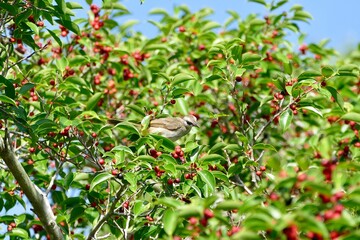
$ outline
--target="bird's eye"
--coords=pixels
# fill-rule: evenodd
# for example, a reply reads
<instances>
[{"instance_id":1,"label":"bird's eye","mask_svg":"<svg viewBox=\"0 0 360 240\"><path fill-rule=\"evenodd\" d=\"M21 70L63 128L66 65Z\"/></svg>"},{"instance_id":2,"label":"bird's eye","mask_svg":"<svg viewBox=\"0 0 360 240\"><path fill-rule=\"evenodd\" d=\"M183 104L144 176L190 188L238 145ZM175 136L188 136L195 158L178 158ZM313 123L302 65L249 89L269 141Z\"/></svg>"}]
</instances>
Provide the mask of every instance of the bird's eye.
<instances>
[{"instance_id":1,"label":"bird's eye","mask_svg":"<svg viewBox=\"0 0 360 240\"><path fill-rule=\"evenodd\" d=\"M193 125L193 123L189 121L187 121L185 122L189 125Z\"/></svg>"}]
</instances>

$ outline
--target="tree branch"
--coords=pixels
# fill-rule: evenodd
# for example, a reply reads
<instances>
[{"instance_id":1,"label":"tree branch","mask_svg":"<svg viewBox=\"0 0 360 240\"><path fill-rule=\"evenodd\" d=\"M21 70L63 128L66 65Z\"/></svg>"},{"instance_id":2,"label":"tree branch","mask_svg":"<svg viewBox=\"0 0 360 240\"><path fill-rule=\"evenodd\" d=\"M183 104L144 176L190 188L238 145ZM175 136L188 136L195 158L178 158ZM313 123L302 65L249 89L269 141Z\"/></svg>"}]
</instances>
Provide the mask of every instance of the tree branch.
<instances>
[{"instance_id":1,"label":"tree branch","mask_svg":"<svg viewBox=\"0 0 360 240\"><path fill-rule=\"evenodd\" d=\"M56 240L60 240L64 239L63 232L62 234L60 227L56 223L56 218L53 213L49 202L45 194L32 182L24 169L18 160L16 155L6 141L5 139L9 137L6 132L6 136L4 140L0 135L0 156L4 161L12 174L15 178L32 205L35 213L39 218L45 229L52 239Z\"/></svg>"},{"instance_id":2,"label":"tree branch","mask_svg":"<svg viewBox=\"0 0 360 240\"><path fill-rule=\"evenodd\" d=\"M123 193L124 187L124 185L120 187L120 188L117 192L112 204L106 214L102 217L91 231L88 237L87 236L87 240L91 240L95 238L96 234L107 220L114 214L114 211L116 207L116 205L119 201L120 200Z\"/></svg>"}]
</instances>

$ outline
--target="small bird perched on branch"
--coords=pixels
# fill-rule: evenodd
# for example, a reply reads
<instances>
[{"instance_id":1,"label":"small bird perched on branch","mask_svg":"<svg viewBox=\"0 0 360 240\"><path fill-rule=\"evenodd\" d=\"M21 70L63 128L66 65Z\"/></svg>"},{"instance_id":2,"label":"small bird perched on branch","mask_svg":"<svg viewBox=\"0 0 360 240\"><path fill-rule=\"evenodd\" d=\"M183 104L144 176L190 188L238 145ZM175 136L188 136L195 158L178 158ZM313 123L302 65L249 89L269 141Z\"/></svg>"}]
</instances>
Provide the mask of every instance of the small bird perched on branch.
<instances>
[{"instance_id":1,"label":"small bird perched on branch","mask_svg":"<svg viewBox=\"0 0 360 240\"><path fill-rule=\"evenodd\" d=\"M170 139L170 140L175 141L179 139L189 133L192 127L198 127L197 122L197 118L192 115L188 115L183 117L171 117L161 118L150 120L149 127L146 131L150 134L157 134ZM109 119L108 122L112 124L116 124L122 121L121 120Z\"/></svg>"}]
</instances>

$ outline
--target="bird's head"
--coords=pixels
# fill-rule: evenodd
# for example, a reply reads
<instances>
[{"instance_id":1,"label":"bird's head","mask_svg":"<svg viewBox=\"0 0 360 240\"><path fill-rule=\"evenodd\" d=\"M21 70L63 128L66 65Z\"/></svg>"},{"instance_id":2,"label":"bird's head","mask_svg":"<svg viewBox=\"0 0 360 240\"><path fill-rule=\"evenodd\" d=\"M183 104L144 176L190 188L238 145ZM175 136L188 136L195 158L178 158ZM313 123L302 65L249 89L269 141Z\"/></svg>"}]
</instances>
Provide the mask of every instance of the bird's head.
<instances>
[{"instance_id":1,"label":"bird's head","mask_svg":"<svg viewBox=\"0 0 360 240\"><path fill-rule=\"evenodd\" d=\"M192 115L187 115L189 116L185 116L183 117L184 123L186 128L199 127L197 123L197 119L196 117Z\"/></svg>"}]
</instances>

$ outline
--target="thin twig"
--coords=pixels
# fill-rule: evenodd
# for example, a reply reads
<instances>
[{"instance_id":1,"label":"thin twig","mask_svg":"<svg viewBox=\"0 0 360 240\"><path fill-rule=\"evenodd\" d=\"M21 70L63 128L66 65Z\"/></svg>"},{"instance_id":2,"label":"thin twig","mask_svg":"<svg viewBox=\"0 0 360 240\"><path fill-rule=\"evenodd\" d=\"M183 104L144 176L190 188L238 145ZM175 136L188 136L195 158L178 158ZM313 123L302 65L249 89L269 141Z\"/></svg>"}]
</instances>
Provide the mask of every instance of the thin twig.
<instances>
[{"instance_id":1,"label":"thin twig","mask_svg":"<svg viewBox=\"0 0 360 240\"><path fill-rule=\"evenodd\" d=\"M245 184L240 177L241 176L235 175L234 177L235 181L234 184L244 188L244 189L248 194L252 195L253 193Z\"/></svg>"},{"instance_id":2,"label":"thin twig","mask_svg":"<svg viewBox=\"0 0 360 240\"><path fill-rule=\"evenodd\" d=\"M254 138L254 142L256 142L260 137L268 126L273 122L273 120L279 116L285 111L293 104L297 102L301 97L300 96L295 98L290 102L290 103L279 111L268 121L262 126ZM311 87L311 88L304 92L302 95L303 96L314 90L315 89Z\"/></svg>"},{"instance_id":3,"label":"thin twig","mask_svg":"<svg viewBox=\"0 0 360 240\"><path fill-rule=\"evenodd\" d=\"M52 188L54 184L55 180L61 169L64 162L61 162L57 169L55 173L52 177L48 187L45 193L46 195L47 197Z\"/></svg>"},{"instance_id":4,"label":"thin twig","mask_svg":"<svg viewBox=\"0 0 360 240\"><path fill-rule=\"evenodd\" d=\"M115 198L112 204L105 215L101 218L91 231L88 237L87 236L87 240L90 240L94 238L103 225L114 213L115 208L117 203L119 202L124 191L125 185L122 185L115 195Z\"/></svg>"},{"instance_id":5,"label":"thin twig","mask_svg":"<svg viewBox=\"0 0 360 240\"><path fill-rule=\"evenodd\" d=\"M130 211L129 211L126 209L124 209L124 211L128 211L127 216L126 225L124 231L124 239L128 239L128 231L130 223L131 217Z\"/></svg>"},{"instance_id":6,"label":"thin twig","mask_svg":"<svg viewBox=\"0 0 360 240\"><path fill-rule=\"evenodd\" d=\"M37 54L37 53L42 51L43 50L48 46L50 42L47 42L44 46L28 55L29 56L24 57L16 62L9 66L8 69L10 69L15 66L22 62L22 61L26 60L30 58L35 54Z\"/></svg>"},{"instance_id":7,"label":"thin twig","mask_svg":"<svg viewBox=\"0 0 360 240\"><path fill-rule=\"evenodd\" d=\"M239 175L234 175L235 181L235 185L237 185L243 187L245 191L251 195L253 194L251 190L247 187L240 177ZM231 162L230 157L225 149L224 152L225 153L228 164L230 167Z\"/></svg>"}]
</instances>

